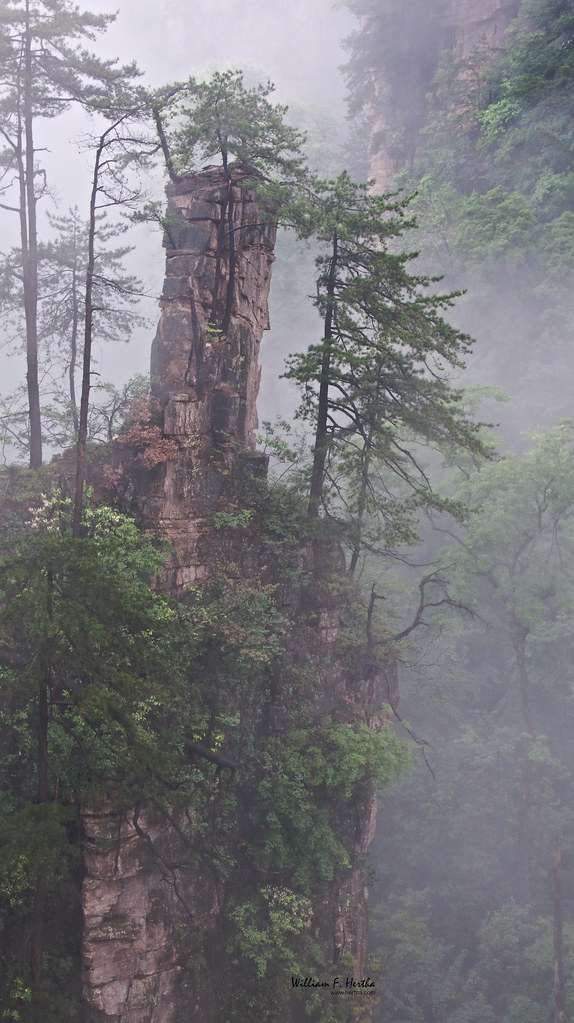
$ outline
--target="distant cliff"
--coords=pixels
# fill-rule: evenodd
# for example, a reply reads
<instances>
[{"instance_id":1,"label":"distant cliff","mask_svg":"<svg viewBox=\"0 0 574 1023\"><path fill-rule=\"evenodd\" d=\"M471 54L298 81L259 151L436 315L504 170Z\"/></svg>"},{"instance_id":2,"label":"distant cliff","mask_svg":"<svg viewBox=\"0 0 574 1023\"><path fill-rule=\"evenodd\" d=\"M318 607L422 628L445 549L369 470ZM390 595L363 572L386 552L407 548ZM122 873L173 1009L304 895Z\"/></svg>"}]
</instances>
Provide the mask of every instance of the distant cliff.
<instances>
[{"instance_id":1,"label":"distant cliff","mask_svg":"<svg viewBox=\"0 0 574 1023\"><path fill-rule=\"evenodd\" d=\"M422 11L420 5L406 0L387 46L386 32L376 23L380 17L378 7L364 19L360 36L371 43L365 46L366 60L363 75L370 79L369 96L365 111L371 130L371 173L381 191L390 187L397 171L408 165L415 149L418 132L424 123L428 94L441 57L448 52L456 63L465 60L478 51L493 53L504 47L504 33L520 8L521 0L432 0ZM373 41L380 32L382 36L380 50Z\"/></svg>"}]
</instances>

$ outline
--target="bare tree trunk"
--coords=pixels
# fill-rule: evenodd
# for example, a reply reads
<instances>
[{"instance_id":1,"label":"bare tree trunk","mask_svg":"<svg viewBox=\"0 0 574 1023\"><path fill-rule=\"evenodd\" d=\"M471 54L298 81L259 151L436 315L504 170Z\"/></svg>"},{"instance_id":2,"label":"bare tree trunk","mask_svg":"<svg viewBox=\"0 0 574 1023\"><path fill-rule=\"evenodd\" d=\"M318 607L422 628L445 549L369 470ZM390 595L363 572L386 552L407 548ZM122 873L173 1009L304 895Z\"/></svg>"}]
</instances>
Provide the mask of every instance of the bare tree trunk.
<instances>
[{"instance_id":1,"label":"bare tree trunk","mask_svg":"<svg viewBox=\"0 0 574 1023\"><path fill-rule=\"evenodd\" d=\"M567 1019L566 1015L563 956L563 904L562 881L562 849L559 835L555 841L553 852L553 934L554 956L554 1023L566 1023Z\"/></svg>"},{"instance_id":2,"label":"bare tree trunk","mask_svg":"<svg viewBox=\"0 0 574 1023\"><path fill-rule=\"evenodd\" d=\"M367 502L367 494L369 483L369 475L371 463L371 453L374 428L371 422L362 454L361 480L357 511L357 528L349 568L349 575L353 577L360 556L363 528L363 523Z\"/></svg>"},{"instance_id":3,"label":"bare tree trunk","mask_svg":"<svg viewBox=\"0 0 574 1023\"><path fill-rule=\"evenodd\" d=\"M21 192L21 223L25 320L26 324L27 382L30 434L30 468L38 468L42 463L42 438L39 381L37 319L38 294L38 268L36 200L35 188L32 95L32 67L29 0L26 0L26 24L25 33L23 114L25 139L24 188Z\"/></svg>"},{"instance_id":4,"label":"bare tree trunk","mask_svg":"<svg viewBox=\"0 0 574 1023\"><path fill-rule=\"evenodd\" d=\"M327 303L324 328L323 351L321 362L318 410L315 438L308 510L309 517L318 517L323 490L328 443L328 408L333 330L334 297L338 254L338 240L336 234L333 241L333 251L327 281Z\"/></svg>"},{"instance_id":5,"label":"bare tree trunk","mask_svg":"<svg viewBox=\"0 0 574 1023\"><path fill-rule=\"evenodd\" d=\"M36 994L40 996L43 982L44 930L47 896L47 880L41 869L37 875L32 912L30 954L30 965L32 984ZM48 699L50 683L50 662L46 660L38 693L38 731L37 754L37 801L40 806L48 802L48 728L49 716ZM47 610L48 620L51 621L53 614L52 594L53 582L52 570L48 570L47 579Z\"/></svg>"},{"instance_id":6,"label":"bare tree trunk","mask_svg":"<svg viewBox=\"0 0 574 1023\"><path fill-rule=\"evenodd\" d=\"M72 324L71 339L69 372L68 373L70 401L74 432L77 438L79 431L79 421L75 383L75 374L77 359L77 350L79 319L79 300L77 282L77 270L75 265L72 276ZM74 259L76 262L77 256L76 251L74 254Z\"/></svg>"},{"instance_id":7,"label":"bare tree trunk","mask_svg":"<svg viewBox=\"0 0 574 1023\"><path fill-rule=\"evenodd\" d=\"M41 990L43 978L44 938L44 927L47 891L47 882L44 874L41 872L37 874L34 895L31 925L30 954L30 964L32 984L37 995ZM40 687L38 697L39 723L38 741L37 784L37 798L39 805L48 802L47 745L48 713L48 700L47 685L44 681Z\"/></svg>"},{"instance_id":8,"label":"bare tree trunk","mask_svg":"<svg viewBox=\"0 0 574 1023\"><path fill-rule=\"evenodd\" d=\"M114 125L101 136L96 152L90 201L88 241L88 256L86 272L84 345L80 410L76 451L76 475L72 533L75 538L80 537L83 508L83 499L90 390L91 382L91 359L93 328L93 284L95 261L96 208L99 183L100 165L107 138Z\"/></svg>"}]
</instances>

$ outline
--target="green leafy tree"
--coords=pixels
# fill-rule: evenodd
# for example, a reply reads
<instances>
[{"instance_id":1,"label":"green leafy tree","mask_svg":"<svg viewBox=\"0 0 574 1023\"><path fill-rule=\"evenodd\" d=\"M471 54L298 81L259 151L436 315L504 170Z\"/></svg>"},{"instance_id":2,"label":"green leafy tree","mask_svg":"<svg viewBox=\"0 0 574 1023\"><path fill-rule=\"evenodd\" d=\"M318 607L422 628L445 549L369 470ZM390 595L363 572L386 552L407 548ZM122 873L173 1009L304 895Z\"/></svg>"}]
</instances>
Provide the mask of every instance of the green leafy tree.
<instances>
[{"instance_id":1,"label":"green leafy tree","mask_svg":"<svg viewBox=\"0 0 574 1023\"><path fill-rule=\"evenodd\" d=\"M38 337L41 372L40 387L44 437L55 447L66 447L76 439L79 427L78 368L84 333L88 228L76 207L63 217L48 217L51 229L55 232L53 239L38 246ZM133 330L147 322L135 309L143 290L142 282L125 271L124 259L132 250L131 246L112 246L127 229L126 225L107 222L105 212L97 221L97 248L95 254L94 307L94 333L99 342L129 341ZM6 328L9 318L9 343L13 346L22 335L23 299L21 253L15 250L7 256L4 266L4 290L3 315ZM22 451L29 447L28 430L18 433L16 419L13 441Z\"/></svg>"},{"instance_id":2,"label":"green leafy tree","mask_svg":"<svg viewBox=\"0 0 574 1023\"><path fill-rule=\"evenodd\" d=\"M137 95L122 82L123 89L118 91L117 106L106 105L102 111L107 123L99 136L92 140L94 158L87 230L84 300L84 329L81 389L76 448L76 471L73 522L74 535L79 537L82 517L92 373L92 351L100 309L98 298L102 292L114 292L123 296L124 302L132 297L131 286L116 277L109 279L102 275L96 244L102 212L112 208L126 210L139 202L141 194L139 182L128 176L128 171L146 166L157 150L157 144L149 136L143 117L145 98Z\"/></svg>"},{"instance_id":3,"label":"green leafy tree","mask_svg":"<svg viewBox=\"0 0 574 1023\"><path fill-rule=\"evenodd\" d=\"M56 232L54 239L40 248L40 341L53 366L52 375L58 370L67 377L67 398L72 419L72 435L77 435L79 423L77 393L77 370L85 317L84 293L87 256L88 226L82 220L76 207L65 216L51 219L51 226ZM133 250L133 246L112 246L126 230L126 225L108 223L105 213L96 221L97 247L95 254L94 295L94 331L99 342L127 342L136 327L145 325L146 321L135 309L144 288L141 281L125 271L124 260Z\"/></svg>"},{"instance_id":4,"label":"green leafy tree","mask_svg":"<svg viewBox=\"0 0 574 1023\"><path fill-rule=\"evenodd\" d=\"M522 0L508 31L496 39L496 45L479 44L463 61L458 60L434 4L405 0L399 13L388 0L358 0L351 5L363 16L362 27L350 41L349 71L360 108L374 124L372 150L393 163L396 185L416 194L412 208L419 222L419 243L425 267L440 265L454 287L468 290L456 321L481 338L483 357L470 370L514 392L516 414L512 423L507 409L504 425L507 436L517 443L520 429L536 415L537 422L550 425L557 415L570 414L569 398L561 392L559 367L564 362L572 312L572 126L573 122L571 45L573 17L571 5L560 0ZM418 17L421 31L404 34L396 46L393 30ZM422 88L410 81L411 68L424 68ZM409 124L404 136L400 126Z\"/></svg>"},{"instance_id":5,"label":"green leafy tree","mask_svg":"<svg viewBox=\"0 0 574 1023\"><path fill-rule=\"evenodd\" d=\"M315 436L308 514L315 518L325 500L326 485L337 488L354 515L357 533L352 545L354 569L361 544L362 523L369 505L400 517L399 501L394 508L388 482L382 481L378 496L374 476L375 465L382 465L420 496L432 501L430 484L417 458L415 445L421 440L440 448L456 444L483 452L477 430L463 410L462 395L447 382L446 369L461 365L471 340L448 323L442 315L452 304L454 295L433 295L429 290L436 279L409 273L408 266L414 255L393 252L394 243L413 222L407 218L406 203L370 193L367 186L354 184L345 172L335 181L320 185L316 199L304 214L308 219L303 229L318 238L323 251L317 258L317 306L323 322L323 339L301 355L289 356L287 378L295 380L304 394L298 415L311 422Z\"/></svg>"},{"instance_id":6,"label":"green leafy tree","mask_svg":"<svg viewBox=\"0 0 574 1023\"><path fill-rule=\"evenodd\" d=\"M184 727L183 703L190 697L186 674L194 646L193 633L178 610L149 589L150 576L159 570L163 559L131 521L107 508L86 510L82 540L71 536L70 509L67 503L46 499L2 566L0 609L3 768L0 795L2 875L7 939L15 942L14 954L5 963L4 991L11 990L10 968L29 980L37 1011L48 1010L58 981L56 960L47 968L49 934L62 943L48 916L62 898L61 884L67 883L75 891L79 803L106 794L126 805L137 805L147 799L165 806L185 784ZM19 926L30 932L29 963L25 962L26 943L16 939Z\"/></svg>"},{"instance_id":7,"label":"green leafy tree","mask_svg":"<svg viewBox=\"0 0 574 1023\"><path fill-rule=\"evenodd\" d=\"M66 0L60 0L55 4L37 0L6 0L0 12L0 132L4 145L0 158L2 173L2 208L16 214L19 224L26 339L28 409L30 421L30 465L37 468L42 462L42 443L38 351L38 203L48 190L45 173L38 161L38 148L35 141L38 120L57 117L76 102L91 107L105 99L110 105L117 82L133 78L136 69L118 67L117 62L100 61L82 48L82 43L107 27L113 17L82 12Z\"/></svg>"}]
</instances>

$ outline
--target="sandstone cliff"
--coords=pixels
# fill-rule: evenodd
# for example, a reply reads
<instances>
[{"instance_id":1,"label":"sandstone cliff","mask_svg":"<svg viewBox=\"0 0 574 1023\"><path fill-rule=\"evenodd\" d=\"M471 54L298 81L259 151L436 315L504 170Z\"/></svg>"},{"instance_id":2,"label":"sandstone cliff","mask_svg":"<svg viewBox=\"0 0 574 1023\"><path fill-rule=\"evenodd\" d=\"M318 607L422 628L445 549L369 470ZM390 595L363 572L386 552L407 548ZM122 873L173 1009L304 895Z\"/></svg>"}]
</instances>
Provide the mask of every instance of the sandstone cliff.
<instances>
[{"instance_id":1,"label":"sandstone cliff","mask_svg":"<svg viewBox=\"0 0 574 1023\"><path fill-rule=\"evenodd\" d=\"M229 229L221 229L229 184L220 168L211 168L170 188L165 241L167 266L160 321L152 352L152 387L165 458L152 465L139 459L137 444L123 450L122 483L142 527L171 544L166 570L158 586L185 602L189 586L206 586L224 561L243 582L272 586L283 623L283 656L280 668L270 679L264 714L247 722L253 731L276 738L294 717L307 724L329 719L346 726L362 722L377 730L385 723L380 709L396 687L394 665L382 669L358 655L354 663L342 657L342 622L350 592L344 586L344 561L335 541L301 540L291 546L288 565L281 566L264 540L266 509L257 509L251 526L227 531L216 528L214 516L240 501L246 483L265 479L267 458L255 450L256 402L260 371L257 360L261 336L268 323L267 305L275 232L272 216L264 216L253 191L235 170L232 184L234 252L229 255ZM243 788L241 769L221 770L222 760L213 776L211 802L213 815L230 792L238 802L236 817L223 837L231 864L225 875L190 855L177 820L168 820L145 807L122 809L108 805L86 809L84 820L86 843L84 893L84 993L88 1023L175 1023L179 1020L224 1023L238 979L225 951L225 906L237 891L265 883L265 875L244 852L256 840L249 830L250 794ZM374 832L376 805L371 784L356 787L351 811L324 804L351 853L351 865L325 887L314 907L313 934L325 961L362 976L366 947L367 896L363 872L364 856ZM297 1020L288 989L273 994L279 999L281 1018ZM218 326L224 304L232 311L225 332ZM187 808L187 824L193 831L195 807ZM366 1002L362 1019L370 1018Z\"/></svg>"},{"instance_id":2,"label":"sandstone cliff","mask_svg":"<svg viewBox=\"0 0 574 1023\"><path fill-rule=\"evenodd\" d=\"M412 20L404 37L395 39L393 61L372 70L372 98L366 111L371 130L371 174L381 192L391 188L396 173L409 162L416 144L418 130L424 122L427 96L441 53L450 53L456 62L464 61L479 49L492 53L504 46L504 33L520 9L521 0L437 0L421 20L413 7ZM404 113L404 97L408 97L408 126L397 116L398 108ZM371 25L367 17L362 31L370 31Z\"/></svg>"}]
</instances>

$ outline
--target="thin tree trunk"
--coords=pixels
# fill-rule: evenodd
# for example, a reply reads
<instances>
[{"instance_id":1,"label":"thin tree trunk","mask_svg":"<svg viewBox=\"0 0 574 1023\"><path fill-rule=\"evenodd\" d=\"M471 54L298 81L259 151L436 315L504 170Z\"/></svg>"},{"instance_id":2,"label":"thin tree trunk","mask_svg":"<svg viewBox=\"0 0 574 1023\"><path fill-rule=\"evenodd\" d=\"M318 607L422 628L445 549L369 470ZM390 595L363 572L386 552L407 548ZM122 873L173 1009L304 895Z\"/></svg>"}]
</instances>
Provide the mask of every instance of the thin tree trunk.
<instances>
[{"instance_id":1,"label":"thin tree trunk","mask_svg":"<svg viewBox=\"0 0 574 1023\"><path fill-rule=\"evenodd\" d=\"M47 895L47 881L44 873L40 870L36 878L31 925L30 966L32 983L36 995L40 995L43 981L44 935ZM43 671L43 676L38 693L38 731L37 754L37 801L40 806L48 802L48 724L49 720L48 699L50 683L50 672L49 661L46 661ZM48 620L51 621L53 613L52 597L53 579L51 569L47 576L47 608Z\"/></svg>"},{"instance_id":2,"label":"thin tree trunk","mask_svg":"<svg viewBox=\"0 0 574 1023\"><path fill-rule=\"evenodd\" d=\"M40 871L36 877L31 924L30 963L32 984L36 993L41 991L43 978L44 938L44 928L47 893L47 884L45 875ZM37 800L41 804L48 802L48 772L47 749L48 714L48 698L47 685L45 681L40 687L38 697L38 707L39 711Z\"/></svg>"},{"instance_id":3,"label":"thin tree trunk","mask_svg":"<svg viewBox=\"0 0 574 1023\"><path fill-rule=\"evenodd\" d=\"M72 277L72 323L70 357L69 374L69 391L74 432L77 439L79 431L79 421L75 383L75 374L77 359L77 349L79 318L79 299L77 285L77 271L74 265ZM74 252L74 260L76 261L78 253Z\"/></svg>"},{"instance_id":4,"label":"thin tree trunk","mask_svg":"<svg viewBox=\"0 0 574 1023\"><path fill-rule=\"evenodd\" d=\"M178 174L175 168L169 148L169 145L164 130L160 112L158 107L152 107L152 112L159 140L167 170L171 181L176 184L182 180L182 176ZM172 94L175 95L175 90Z\"/></svg>"},{"instance_id":5,"label":"thin tree trunk","mask_svg":"<svg viewBox=\"0 0 574 1023\"><path fill-rule=\"evenodd\" d=\"M338 255L338 241L336 233L333 240L333 251L327 281L327 303L324 328L323 351L320 368L318 409L308 509L309 517L314 518L318 516L322 497L328 446L328 404L333 333L334 298Z\"/></svg>"},{"instance_id":6,"label":"thin tree trunk","mask_svg":"<svg viewBox=\"0 0 574 1023\"><path fill-rule=\"evenodd\" d=\"M90 390L91 380L91 359L93 328L93 284L95 261L96 208L99 185L100 164L108 135L114 125L101 136L95 158L90 202L88 244L88 256L86 272L84 345L80 410L76 451L76 476L73 518L73 534L76 538L80 536L83 507L83 499Z\"/></svg>"},{"instance_id":7,"label":"thin tree trunk","mask_svg":"<svg viewBox=\"0 0 574 1023\"><path fill-rule=\"evenodd\" d=\"M361 550L362 532L362 527L366 506L367 490L369 482L369 474L371 462L371 452L374 427L370 423L368 436L365 441L361 470L361 480L357 511L357 530L349 567L349 574L352 578L356 569Z\"/></svg>"},{"instance_id":8,"label":"thin tree trunk","mask_svg":"<svg viewBox=\"0 0 574 1023\"><path fill-rule=\"evenodd\" d=\"M38 264L35 181L34 172L34 152L32 94L32 66L29 0L26 0L26 20L25 35L23 112L25 140L24 193L20 201L24 203L24 215L21 220L25 319L26 323L27 381L30 433L30 468L38 468L42 463L42 439L39 380L37 319L38 293Z\"/></svg>"},{"instance_id":9,"label":"thin tree trunk","mask_svg":"<svg viewBox=\"0 0 574 1023\"><path fill-rule=\"evenodd\" d=\"M566 1023L567 1018L566 1014L563 955L563 904L562 881L562 850L560 837L556 837L553 852L553 934L554 956L554 1023Z\"/></svg>"}]
</instances>

